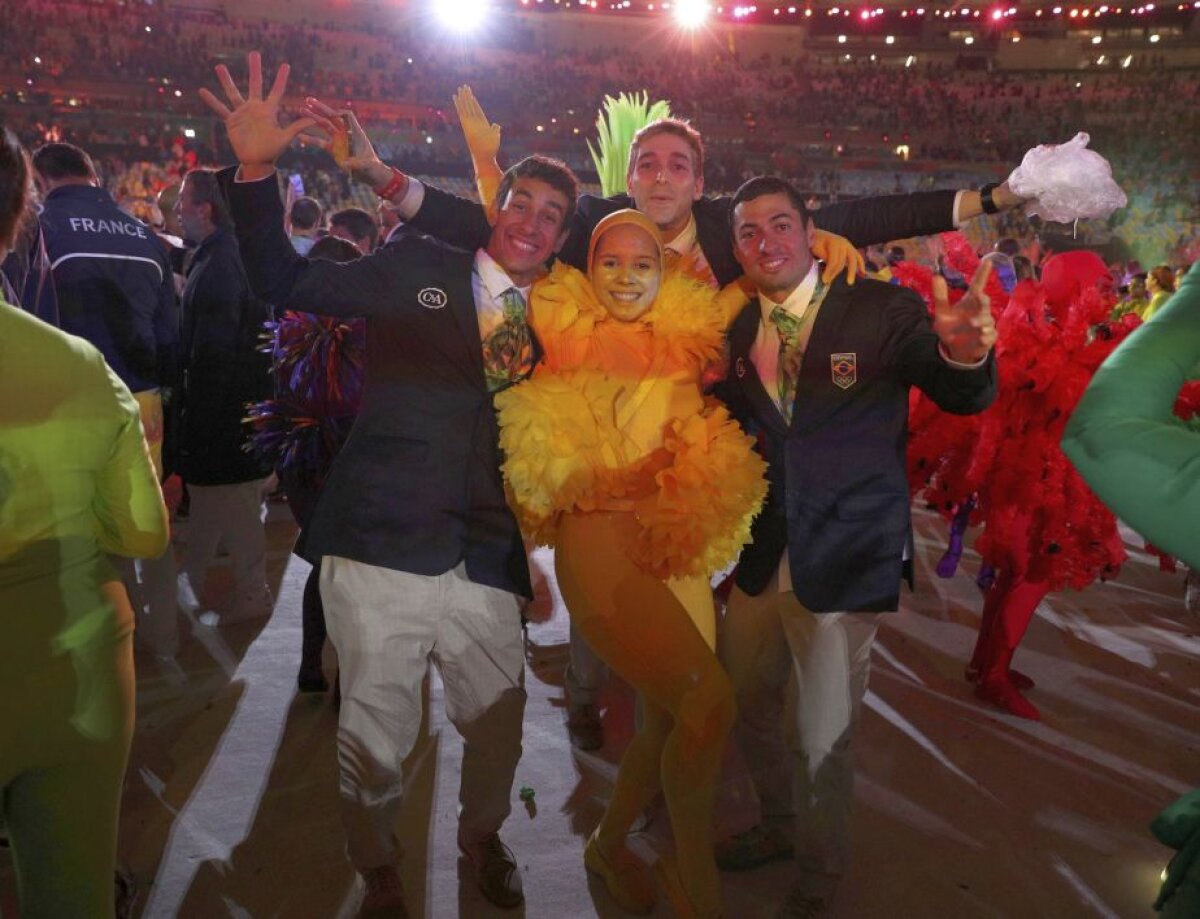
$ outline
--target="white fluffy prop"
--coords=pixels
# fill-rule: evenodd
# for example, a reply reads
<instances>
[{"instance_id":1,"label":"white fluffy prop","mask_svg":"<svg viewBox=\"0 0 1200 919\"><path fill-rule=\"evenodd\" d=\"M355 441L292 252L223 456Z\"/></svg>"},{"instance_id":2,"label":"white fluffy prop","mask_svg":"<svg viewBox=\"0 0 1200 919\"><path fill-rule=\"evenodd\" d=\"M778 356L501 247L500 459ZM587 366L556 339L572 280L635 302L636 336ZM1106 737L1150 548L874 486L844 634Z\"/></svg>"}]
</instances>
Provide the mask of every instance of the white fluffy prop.
<instances>
[{"instance_id":1,"label":"white fluffy prop","mask_svg":"<svg viewBox=\"0 0 1200 919\"><path fill-rule=\"evenodd\" d=\"M1126 195L1114 181L1110 165L1103 156L1087 148L1090 139L1088 133L1080 132L1068 143L1057 145L1040 145L1028 151L1020 164L1008 177L1010 190L1022 197L1035 199L1026 206L1026 212L1051 221L1069 223L1079 219L1104 218L1127 203Z\"/></svg>"}]
</instances>

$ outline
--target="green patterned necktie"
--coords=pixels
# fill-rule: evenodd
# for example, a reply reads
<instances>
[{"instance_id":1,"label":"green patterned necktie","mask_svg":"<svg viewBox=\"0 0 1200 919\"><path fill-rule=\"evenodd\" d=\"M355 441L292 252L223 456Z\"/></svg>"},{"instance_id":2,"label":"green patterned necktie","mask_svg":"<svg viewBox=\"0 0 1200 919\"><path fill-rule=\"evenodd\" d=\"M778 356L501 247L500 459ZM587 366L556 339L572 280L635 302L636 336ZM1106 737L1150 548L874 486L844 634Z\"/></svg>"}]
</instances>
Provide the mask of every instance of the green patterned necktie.
<instances>
[{"instance_id":1,"label":"green patterned necktie","mask_svg":"<svg viewBox=\"0 0 1200 919\"><path fill-rule=\"evenodd\" d=\"M801 341L804 330L812 323L827 291L826 286L819 280L812 297L803 314L798 317L780 305L775 306L770 313L770 319L775 326L779 337L779 348L777 366L778 405L785 420L790 424L793 412L797 384L804 354Z\"/></svg>"},{"instance_id":2,"label":"green patterned necktie","mask_svg":"<svg viewBox=\"0 0 1200 919\"><path fill-rule=\"evenodd\" d=\"M497 392L525 378L532 370L534 361L531 336L527 321L525 299L518 288L510 287L501 296L503 307L503 321L483 340L483 361L486 384L489 392Z\"/></svg>"}]
</instances>

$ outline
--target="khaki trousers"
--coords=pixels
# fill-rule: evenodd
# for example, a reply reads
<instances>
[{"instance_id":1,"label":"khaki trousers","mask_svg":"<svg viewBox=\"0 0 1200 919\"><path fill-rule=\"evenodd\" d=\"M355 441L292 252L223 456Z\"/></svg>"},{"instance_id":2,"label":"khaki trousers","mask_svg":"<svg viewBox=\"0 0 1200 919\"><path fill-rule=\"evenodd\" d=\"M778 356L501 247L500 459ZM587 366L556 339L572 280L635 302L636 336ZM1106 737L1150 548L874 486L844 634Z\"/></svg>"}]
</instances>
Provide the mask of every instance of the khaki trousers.
<instances>
[{"instance_id":1,"label":"khaki trousers","mask_svg":"<svg viewBox=\"0 0 1200 919\"><path fill-rule=\"evenodd\" d=\"M851 742L868 682L870 650L877 628L877 614L836 612L814 613L806 609L791 591L779 593L773 583L758 596L750 596L735 587L729 601L718 651L735 687L738 713L733 735L752 774L765 819L794 818L797 858L802 885L815 895L829 894L849 863L849 824L853 778Z\"/></svg>"},{"instance_id":2,"label":"khaki trousers","mask_svg":"<svg viewBox=\"0 0 1200 919\"><path fill-rule=\"evenodd\" d=\"M182 566L198 598L202 595L208 569L216 559L218 547L223 545L229 556L233 574L233 588L229 597L232 610L270 595L266 580L266 543L263 502L267 478L229 485L203 486L188 484L190 507L187 540L182 559Z\"/></svg>"},{"instance_id":3,"label":"khaki trousers","mask_svg":"<svg viewBox=\"0 0 1200 919\"><path fill-rule=\"evenodd\" d=\"M350 860L360 872L394 862L398 855L394 831L403 796L402 763L414 746L422 717L421 686L431 660L439 668L445 687L446 714L465 741L460 783L459 839L471 843L498 831L510 812L513 778L521 753L522 722L526 698L523 680L524 651L518 596L467 580L463 564L438 576L425 576L374 566L335 556L322 557L320 584L329 636L338 654L342 697L338 733L339 789Z\"/></svg>"}]
</instances>

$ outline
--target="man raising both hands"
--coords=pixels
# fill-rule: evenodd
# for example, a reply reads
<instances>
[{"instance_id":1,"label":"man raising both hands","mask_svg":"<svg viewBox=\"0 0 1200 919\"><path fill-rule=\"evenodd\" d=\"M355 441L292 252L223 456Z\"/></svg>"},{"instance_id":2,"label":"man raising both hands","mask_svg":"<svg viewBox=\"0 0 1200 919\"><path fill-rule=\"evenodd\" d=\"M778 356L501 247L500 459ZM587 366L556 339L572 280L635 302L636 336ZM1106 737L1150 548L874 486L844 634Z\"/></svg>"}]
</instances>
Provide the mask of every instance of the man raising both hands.
<instances>
[{"instance_id":1,"label":"man raising both hands","mask_svg":"<svg viewBox=\"0 0 1200 919\"><path fill-rule=\"evenodd\" d=\"M575 178L561 162L530 156L506 172L487 245L467 253L414 234L348 264L308 260L297 254L285 234L273 163L312 118L280 128L276 120L289 69L283 64L265 100L259 54L250 54L248 96L243 98L223 65L215 69L230 105L201 90L204 100L224 119L240 168L223 172L245 266L257 294L278 308L369 318L362 412L329 474L309 526L308 549L323 559L320 583L331 638L338 652L343 700L339 717L338 750L342 812L350 859L366 881L365 914L405 916L394 830L402 795L401 764L415 741L422 714L421 684L431 659L442 672L448 716L464 738L458 843L473 865L482 895L499 906L514 907L524 902L520 874L498 831L509 812L513 777L520 752L525 698L519 596L531 597L527 560L517 524L506 503L499 465L498 429L492 394L528 376L539 356L523 313L531 284L564 239L578 193ZM393 195L400 180L390 177L378 188L383 199Z\"/></svg>"}]
</instances>

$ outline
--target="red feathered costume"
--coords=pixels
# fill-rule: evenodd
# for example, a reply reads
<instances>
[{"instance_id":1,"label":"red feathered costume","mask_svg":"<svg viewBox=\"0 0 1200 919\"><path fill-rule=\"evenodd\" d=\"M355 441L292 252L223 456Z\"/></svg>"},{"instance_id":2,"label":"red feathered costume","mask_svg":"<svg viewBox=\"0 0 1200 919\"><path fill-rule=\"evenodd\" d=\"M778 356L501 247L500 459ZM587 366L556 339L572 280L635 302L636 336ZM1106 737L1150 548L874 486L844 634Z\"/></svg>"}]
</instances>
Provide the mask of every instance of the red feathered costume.
<instances>
[{"instance_id":1,"label":"red feathered costume","mask_svg":"<svg viewBox=\"0 0 1200 919\"><path fill-rule=\"evenodd\" d=\"M994 274L986 287L999 332L996 353L1000 385L995 404L976 416L950 416L916 393L910 417L909 466L911 489L948 517L975 498L970 522L986 527L975 545L986 563L997 570L996 580L986 592L980 634L967 673L980 696L1014 714L1036 720L1039 712L1018 690L1032 688L1032 681L1010 668L1011 660L1039 603L1047 593L1069 585L1077 590L1116 573L1125 556L1114 516L1100 503L1063 454L1059 445L1066 422L1099 364L1140 321L1131 315L1113 324L1105 323L1113 304L1111 279L1101 260L1089 252L1072 252L1052 257L1045 263L1042 282L1022 281L1007 295ZM970 278L979 261L959 234L945 234L949 264ZM930 300L930 270L904 263L893 270L902 282ZM952 301L963 293L951 291Z\"/></svg>"}]
</instances>

